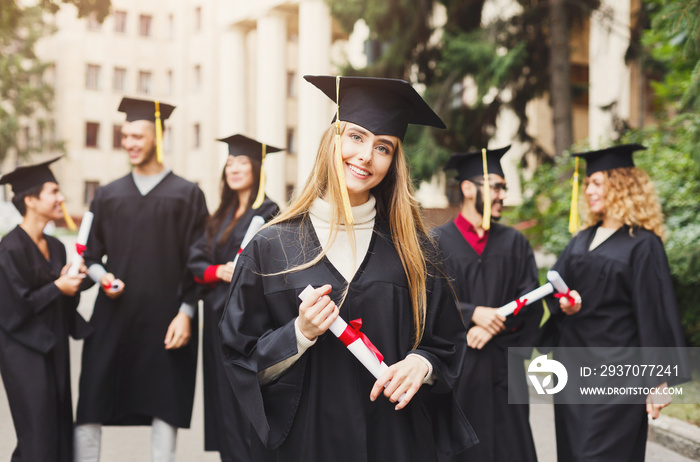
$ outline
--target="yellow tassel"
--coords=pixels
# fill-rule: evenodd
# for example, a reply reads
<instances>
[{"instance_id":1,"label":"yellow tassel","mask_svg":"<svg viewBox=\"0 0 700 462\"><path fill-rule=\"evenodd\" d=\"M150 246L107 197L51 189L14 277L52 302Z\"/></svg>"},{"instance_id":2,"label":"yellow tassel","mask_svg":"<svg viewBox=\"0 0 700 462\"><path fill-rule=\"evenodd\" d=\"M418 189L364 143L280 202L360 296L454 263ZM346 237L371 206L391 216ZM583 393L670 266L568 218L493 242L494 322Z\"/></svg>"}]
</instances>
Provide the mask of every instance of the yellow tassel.
<instances>
[{"instance_id":1,"label":"yellow tassel","mask_svg":"<svg viewBox=\"0 0 700 462\"><path fill-rule=\"evenodd\" d=\"M66 225L69 230L74 231L78 229L77 225L69 214L67 210L64 202L62 202L61 205L62 210L64 218Z\"/></svg>"},{"instance_id":2,"label":"yellow tassel","mask_svg":"<svg viewBox=\"0 0 700 462\"><path fill-rule=\"evenodd\" d=\"M260 177L259 186L257 194L256 199L252 206L253 209L258 209L263 202L265 194L265 179L266 181L264 166L264 162L266 154L266 144L262 142L262 155L260 171Z\"/></svg>"},{"instance_id":3,"label":"yellow tassel","mask_svg":"<svg viewBox=\"0 0 700 462\"><path fill-rule=\"evenodd\" d=\"M576 157L575 162L575 169L572 180L572 193L570 213L569 222L569 232L572 234L576 233L580 228L580 223L578 211L579 180L579 159L580 158Z\"/></svg>"},{"instance_id":4,"label":"yellow tassel","mask_svg":"<svg viewBox=\"0 0 700 462\"><path fill-rule=\"evenodd\" d=\"M162 165L163 161L163 148L162 144L163 138L163 132L162 125L161 116L159 108L159 103L156 99L155 104L155 119L156 141L156 150L157 162Z\"/></svg>"},{"instance_id":5,"label":"yellow tassel","mask_svg":"<svg viewBox=\"0 0 700 462\"><path fill-rule=\"evenodd\" d=\"M353 219L351 207L344 174L341 146L340 124L339 109L339 98L340 76L337 76L336 81L336 134L335 141L334 164L339 183L340 191L341 193L343 213L345 217L345 226L352 226L354 221Z\"/></svg>"},{"instance_id":6,"label":"yellow tassel","mask_svg":"<svg viewBox=\"0 0 700 462\"><path fill-rule=\"evenodd\" d=\"M487 165L487 150L482 148L483 175L484 174L483 194L484 198L484 207L482 223L482 227L485 231L490 229L491 213L491 191L489 175Z\"/></svg>"}]
</instances>

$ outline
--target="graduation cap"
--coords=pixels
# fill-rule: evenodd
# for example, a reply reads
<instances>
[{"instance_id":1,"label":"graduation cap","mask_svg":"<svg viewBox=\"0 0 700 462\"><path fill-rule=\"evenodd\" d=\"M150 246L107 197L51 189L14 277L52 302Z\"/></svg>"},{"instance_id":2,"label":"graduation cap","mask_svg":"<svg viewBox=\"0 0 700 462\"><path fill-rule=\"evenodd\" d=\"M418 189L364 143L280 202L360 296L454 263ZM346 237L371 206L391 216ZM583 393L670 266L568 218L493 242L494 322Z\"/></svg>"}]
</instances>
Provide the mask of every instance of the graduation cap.
<instances>
[{"instance_id":1,"label":"graduation cap","mask_svg":"<svg viewBox=\"0 0 700 462\"><path fill-rule=\"evenodd\" d=\"M634 151L645 150L645 146L638 144L623 144L599 150L571 154L574 156L582 158L586 160L586 176L590 176L595 172L627 167L634 167L633 156Z\"/></svg>"},{"instance_id":2,"label":"graduation cap","mask_svg":"<svg viewBox=\"0 0 700 462\"><path fill-rule=\"evenodd\" d=\"M156 127L156 145L157 159L158 163L162 163L163 151L162 144L163 130L162 121L167 119L176 107L168 104L161 103L157 100L143 100L127 97L123 97L117 110L126 113L126 121L131 122L139 120L146 120L154 123Z\"/></svg>"},{"instance_id":3,"label":"graduation cap","mask_svg":"<svg viewBox=\"0 0 700 462\"><path fill-rule=\"evenodd\" d=\"M481 150L462 153L457 153L453 154L444 167L444 170L458 170L457 180L461 182L471 178L484 175L483 154ZM488 173L493 173L505 177L500 161L502 156L510 149L511 145L505 147L496 149L486 149L486 161Z\"/></svg>"},{"instance_id":4,"label":"graduation cap","mask_svg":"<svg viewBox=\"0 0 700 462\"><path fill-rule=\"evenodd\" d=\"M24 193L47 182L51 182L58 183L55 177L49 167L49 165L63 157L62 155L38 164L22 166L17 167L14 171L8 173L0 177L0 185L10 184L14 195L16 196ZM65 204L61 202L61 206L64 216L64 218L69 229L73 230L77 229L77 227L65 208Z\"/></svg>"},{"instance_id":5,"label":"graduation cap","mask_svg":"<svg viewBox=\"0 0 700 462\"><path fill-rule=\"evenodd\" d=\"M283 149L268 145L240 134L236 134L231 136L217 140L228 144L229 152L229 156L246 156L261 163L260 172L260 176L259 187L255 201L252 207L254 209L258 209L264 200L265 180L265 173L263 164L266 154L283 151Z\"/></svg>"},{"instance_id":6,"label":"graduation cap","mask_svg":"<svg viewBox=\"0 0 700 462\"><path fill-rule=\"evenodd\" d=\"M340 121L353 123L367 129L375 135L386 135L395 136L403 141L408 124L426 125L441 128L446 128L444 123L407 81L396 79L364 77L318 76L307 75L303 78L318 88L336 104L335 124L336 128L334 166L338 179L346 225L350 226L353 222L352 212L344 176L340 136Z\"/></svg>"},{"instance_id":7,"label":"graduation cap","mask_svg":"<svg viewBox=\"0 0 700 462\"><path fill-rule=\"evenodd\" d=\"M489 178L489 174L492 173L505 177L500 162L502 156L510 149L511 145L505 147L491 150L485 148L480 151L453 154L445 166L444 170L456 169L458 173L457 179L461 182L477 176L483 176L483 183L485 186L483 191L484 199L484 207L482 221L482 227L485 231L490 229L491 213L491 191Z\"/></svg>"},{"instance_id":8,"label":"graduation cap","mask_svg":"<svg viewBox=\"0 0 700 462\"><path fill-rule=\"evenodd\" d=\"M339 120L359 125L376 135L394 135L403 141L408 124L426 125L446 129L445 124L416 91L411 84L404 80L396 79L365 77L313 76L307 75L303 78L318 88L339 106Z\"/></svg>"}]
</instances>

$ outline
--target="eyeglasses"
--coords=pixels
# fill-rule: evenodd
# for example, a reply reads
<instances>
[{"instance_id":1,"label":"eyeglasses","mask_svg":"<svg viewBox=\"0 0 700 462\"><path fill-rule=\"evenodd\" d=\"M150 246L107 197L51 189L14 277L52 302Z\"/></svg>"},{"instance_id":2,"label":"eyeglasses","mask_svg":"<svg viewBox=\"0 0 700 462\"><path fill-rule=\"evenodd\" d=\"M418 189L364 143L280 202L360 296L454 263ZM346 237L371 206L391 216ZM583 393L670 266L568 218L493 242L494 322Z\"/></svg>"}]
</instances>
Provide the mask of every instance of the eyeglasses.
<instances>
[{"instance_id":1,"label":"eyeglasses","mask_svg":"<svg viewBox=\"0 0 700 462\"><path fill-rule=\"evenodd\" d=\"M498 182L500 183L494 183L489 185L491 189L497 192L507 192L507 185L504 183ZM475 184L481 186L485 185L484 184L483 182L472 182Z\"/></svg>"}]
</instances>

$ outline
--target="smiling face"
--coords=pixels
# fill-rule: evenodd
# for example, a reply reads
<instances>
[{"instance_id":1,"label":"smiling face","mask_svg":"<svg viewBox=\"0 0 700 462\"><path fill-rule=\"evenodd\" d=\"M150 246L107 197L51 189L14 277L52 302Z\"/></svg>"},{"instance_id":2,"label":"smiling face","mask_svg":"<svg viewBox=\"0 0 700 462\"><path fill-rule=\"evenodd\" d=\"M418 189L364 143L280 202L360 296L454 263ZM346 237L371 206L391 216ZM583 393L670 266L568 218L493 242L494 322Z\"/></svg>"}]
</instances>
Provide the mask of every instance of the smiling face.
<instances>
[{"instance_id":1,"label":"smiling face","mask_svg":"<svg viewBox=\"0 0 700 462\"><path fill-rule=\"evenodd\" d=\"M594 173L586 179L586 186L585 191L590 211L595 214L605 214L605 208L604 200L605 196L605 175L600 171Z\"/></svg>"},{"instance_id":2,"label":"smiling face","mask_svg":"<svg viewBox=\"0 0 700 462\"><path fill-rule=\"evenodd\" d=\"M137 120L130 122L126 122L122 125L121 134L121 143L122 147L128 154L131 165L135 167L143 167L151 162L155 162L156 147L155 132L155 126L152 122L144 120Z\"/></svg>"},{"instance_id":3,"label":"smiling face","mask_svg":"<svg viewBox=\"0 0 700 462\"><path fill-rule=\"evenodd\" d=\"M348 123L341 137L341 149L343 158L345 179L351 205L355 206L365 203L369 198L370 190L382 182L391 167L393 158L399 142L398 137L386 135L376 135L356 124Z\"/></svg>"},{"instance_id":4,"label":"smiling face","mask_svg":"<svg viewBox=\"0 0 700 462\"><path fill-rule=\"evenodd\" d=\"M244 155L234 156L228 156L224 172L226 183L231 190L239 192L251 190L254 182L253 167L250 158Z\"/></svg>"},{"instance_id":5,"label":"smiling face","mask_svg":"<svg viewBox=\"0 0 700 462\"><path fill-rule=\"evenodd\" d=\"M45 182L38 197L30 196L25 197L25 204L28 211L30 210L37 215L48 220L58 220L63 218L63 214L61 204L65 199L60 191L57 183L53 182Z\"/></svg>"}]
</instances>

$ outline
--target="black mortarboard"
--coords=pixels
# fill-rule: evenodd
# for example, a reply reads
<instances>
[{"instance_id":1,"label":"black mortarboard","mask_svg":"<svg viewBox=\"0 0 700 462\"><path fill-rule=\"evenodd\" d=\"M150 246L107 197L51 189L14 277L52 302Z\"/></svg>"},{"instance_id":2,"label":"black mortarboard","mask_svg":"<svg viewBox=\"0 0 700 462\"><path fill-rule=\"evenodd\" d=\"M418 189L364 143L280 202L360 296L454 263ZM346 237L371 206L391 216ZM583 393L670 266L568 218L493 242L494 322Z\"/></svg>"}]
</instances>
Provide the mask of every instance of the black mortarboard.
<instances>
[{"instance_id":1,"label":"black mortarboard","mask_svg":"<svg viewBox=\"0 0 700 462\"><path fill-rule=\"evenodd\" d=\"M151 100L143 100L126 97L124 97L119 106L118 111L126 113L126 121L129 122L140 120L146 120L155 123L156 119L155 114L155 101ZM165 103L159 102L161 120L166 120L171 114L176 107Z\"/></svg>"},{"instance_id":2,"label":"black mortarboard","mask_svg":"<svg viewBox=\"0 0 700 462\"><path fill-rule=\"evenodd\" d=\"M446 164L443 170L449 170L454 169L458 171L457 179L461 182L477 176L481 177L484 175L482 150L469 152L453 154ZM500 161L502 156L510 149L511 145L502 148L486 150L487 168L489 174L493 173L505 177Z\"/></svg>"},{"instance_id":3,"label":"black mortarboard","mask_svg":"<svg viewBox=\"0 0 700 462\"><path fill-rule=\"evenodd\" d=\"M447 128L442 120L428 105L410 84L404 80L383 78L361 77L340 77L339 98L336 98L336 76L313 76L307 75L303 78L324 92L330 99L339 105L340 120L356 124L368 130L376 135L391 135L403 140L408 124L426 125L441 128Z\"/></svg>"},{"instance_id":4,"label":"black mortarboard","mask_svg":"<svg viewBox=\"0 0 700 462\"><path fill-rule=\"evenodd\" d=\"M574 156L580 157L586 160L586 176L589 176L596 172L626 167L634 167L633 156L634 151L643 150L647 148L639 144L623 144L599 150L572 154Z\"/></svg>"},{"instance_id":5,"label":"black mortarboard","mask_svg":"<svg viewBox=\"0 0 700 462\"><path fill-rule=\"evenodd\" d=\"M244 155L260 162L263 160L263 144L255 140L240 134L236 134L226 138L218 139L217 140L228 144L229 155L234 156ZM282 151L284 150L270 145L265 145L265 150L266 154Z\"/></svg>"},{"instance_id":6,"label":"black mortarboard","mask_svg":"<svg viewBox=\"0 0 700 462\"><path fill-rule=\"evenodd\" d=\"M17 195L48 182L58 182L49 168L50 164L58 160L64 156L60 156L51 160L37 164L17 167L15 170L0 177L0 185L10 184L15 195Z\"/></svg>"}]
</instances>

